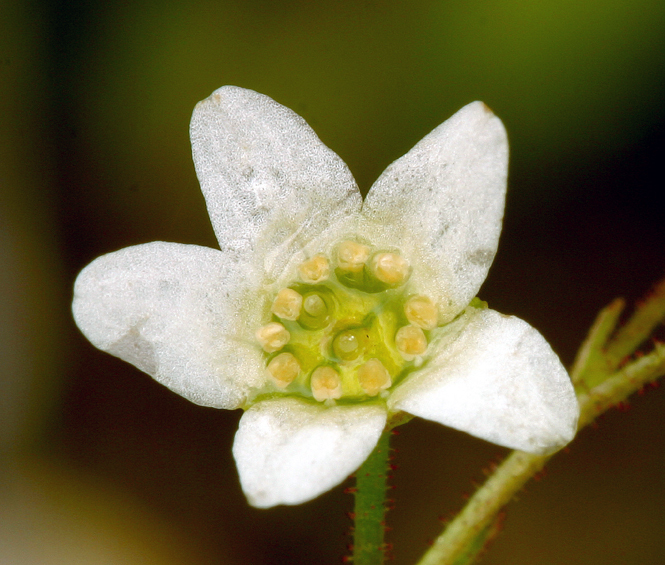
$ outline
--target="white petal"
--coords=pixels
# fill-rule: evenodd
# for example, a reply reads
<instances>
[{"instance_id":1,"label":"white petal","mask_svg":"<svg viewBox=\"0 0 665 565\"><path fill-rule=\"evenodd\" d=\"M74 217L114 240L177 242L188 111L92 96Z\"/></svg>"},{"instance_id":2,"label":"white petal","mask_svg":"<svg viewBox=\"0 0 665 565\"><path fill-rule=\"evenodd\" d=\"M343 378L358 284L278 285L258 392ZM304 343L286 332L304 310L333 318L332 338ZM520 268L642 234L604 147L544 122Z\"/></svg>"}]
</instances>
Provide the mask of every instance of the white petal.
<instances>
[{"instance_id":1,"label":"white petal","mask_svg":"<svg viewBox=\"0 0 665 565\"><path fill-rule=\"evenodd\" d=\"M388 402L391 410L401 410L458 429L500 445L533 453L547 453L562 447L573 438L576 430L579 408L569 377L557 357L543 337L524 321L489 310L482 310L472 315L469 322L462 332L438 343L435 357L421 370L415 373L396 390Z\"/></svg>"},{"instance_id":2,"label":"white petal","mask_svg":"<svg viewBox=\"0 0 665 565\"><path fill-rule=\"evenodd\" d=\"M281 504L297 504L309 501L342 482L362 464L375 447L386 423L386 411L384 406L376 404L350 405L327 407L292 398L283 398L259 402L246 411L241 419L233 448L242 487L250 503L256 507L269 507Z\"/></svg>"},{"instance_id":3,"label":"white petal","mask_svg":"<svg viewBox=\"0 0 665 565\"><path fill-rule=\"evenodd\" d=\"M444 319L449 320L467 306L482 284L496 252L503 214L507 176L508 148L505 130L500 120L480 101L466 106L415 145L411 151L388 167L372 187L364 203L362 212L384 235L385 242L378 243L401 248L426 276L428 286L419 290L430 295L435 291Z\"/></svg>"},{"instance_id":4,"label":"white petal","mask_svg":"<svg viewBox=\"0 0 665 565\"><path fill-rule=\"evenodd\" d=\"M361 197L351 173L341 159L321 142L314 132L300 116L266 96L237 87L227 86L219 89L195 107L190 128L194 162L220 247L256 268L255 279L261 283L264 273L270 281L279 277L292 256L338 221L360 211Z\"/></svg>"},{"instance_id":5,"label":"white petal","mask_svg":"<svg viewBox=\"0 0 665 565\"><path fill-rule=\"evenodd\" d=\"M250 388L261 385L264 379L259 348L251 339L251 331L245 326L259 323L255 309L246 307L241 276L220 251L198 246L156 242L123 249L96 259L79 274L74 288L73 314L80 329L95 346L135 365L172 390L198 404L223 408L235 408L243 404Z\"/></svg>"}]
</instances>

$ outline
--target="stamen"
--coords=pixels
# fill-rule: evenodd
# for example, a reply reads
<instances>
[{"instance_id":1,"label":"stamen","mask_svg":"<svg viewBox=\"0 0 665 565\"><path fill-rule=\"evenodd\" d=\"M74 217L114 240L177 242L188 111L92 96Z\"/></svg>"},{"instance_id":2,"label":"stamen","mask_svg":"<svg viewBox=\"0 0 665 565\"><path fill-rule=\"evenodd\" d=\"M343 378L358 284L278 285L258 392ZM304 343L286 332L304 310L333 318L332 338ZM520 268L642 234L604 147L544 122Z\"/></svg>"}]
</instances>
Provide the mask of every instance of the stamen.
<instances>
[{"instance_id":1,"label":"stamen","mask_svg":"<svg viewBox=\"0 0 665 565\"><path fill-rule=\"evenodd\" d=\"M286 352L278 355L271 360L267 367L267 371L269 376L277 387L281 389L285 388L296 379L300 372L301 368L299 362L293 354Z\"/></svg>"},{"instance_id":2,"label":"stamen","mask_svg":"<svg viewBox=\"0 0 665 565\"><path fill-rule=\"evenodd\" d=\"M320 316L325 313L326 313L327 309L326 305L323 299L317 294L309 294L304 298L303 307L304 311L311 316L316 317Z\"/></svg>"},{"instance_id":3,"label":"stamen","mask_svg":"<svg viewBox=\"0 0 665 565\"><path fill-rule=\"evenodd\" d=\"M282 324L274 322L272 322L256 330L255 337L265 352L270 353L276 352L287 344L290 339L290 334Z\"/></svg>"},{"instance_id":4,"label":"stamen","mask_svg":"<svg viewBox=\"0 0 665 565\"><path fill-rule=\"evenodd\" d=\"M288 288L285 288L279 291L272 305L271 310L275 315L282 319L294 321L299 317L303 301L303 297L296 291Z\"/></svg>"},{"instance_id":5,"label":"stamen","mask_svg":"<svg viewBox=\"0 0 665 565\"><path fill-rule=\"evenodd\" d=\"M427 296L417 295L408 299L404 306L405 315L410 323L426 330L432 330L437 326L438 320L438 307Z\"/></svg>"},{"instance_id":6,"label":"stamen","mask_svg":"<svg viewBox=\"0 0 665 565\"><path fill-rule=\"evenodd\" d=\"M375 278L382 282L392 286L398 286L404 283L407 279L409 275L409 265L407 261L397 253L379 253L373 257L370 263L370 269Z\"/></svg>"},{"instance_id":7,"label":"stamen","mask_svg":"<svg viewBox=\"0 0 665 565\"><path fill-rule=\"evenodd\" d=\"M327 406L334 406L339 399L350 402L363 402L386 397L393 384L392 378L409 372L426 362L429 331L436 329L438 322L438 306L429 296L410 293L409 277L418 275L407 260L398 250L388 251L352 240L337 242L332 257L320 251L297 265L297 279L286 283L273 297L270 317L273 321L256 330L256 339L265 353L265 387L256 393L274 396L306 395ZM302 387L310 387L311 397Z\"/></svg>"},{"instance_id":8,"label":"stamen","mask_svg":"<svg viewBox=\"0 0 665 565\"><path fill-rule=\"evenodd\" d=\"M368 246L351 241L343 241L337 249L338 263L339 268L345 271L352 272L360 272L363 268L369 257L370 249Z\"/></svg>"},{"instance_id":9,"label":"stamen","mask_svg":"<svg viewBox=\"0 0 665 565\"><path fill-rule=\"evenodd\" d=\"M363 349L363 344L362 333L356 329L352 330L346 330L339 333L333 340L333 351L338 358L348 361L355 359L360 355Z\"/></svg>"},{"instance_id":10,"label":"stamen","mask_svg":"<svg viewBox=\"0 0 665 565\"><path fill-rule=\"evenodd\" d=\"M399 352L407 359L416 356L424 354L427 349L427 341L422 329L416 326L411 325L400 328L397 332L395 338L395 344Z\"/></svg>"},{"instance_id":11,"label":"stamen","mask_svg":"<svg viewBox=\"0 0 665 565\"><path fill-rule=\"evenodd\" d=\"M297 267L301 278L305 283L314 284L327 280L330 272L330 268L328 260L324 256L318 255L303 263Z\"/></svg>"},{"instance_id":12,"label":"stamen","mask_svg":"<svg viewBox=\"0 0 665 565\"><path fill-rule=\"evenodd\" d=\"M380 392L390 387L392 383L391 378L389 373L382 363L377 358L372 358L358 368L358 374L359 383L364 392L371 396L375 396Z\"/></svg>"},{"instance_id":13,"label":"stamen","mask_svg":"<svg viewBox=\"0 0 665 565\"><path fill-rule=\"evenodd\" d=\"M314 398L320 402L332 399L339 399L342 395L341 380L339 374L332 368L328 366L324 366L316 368L312 374L310 384Z\"/></svg>"}]
</instances>

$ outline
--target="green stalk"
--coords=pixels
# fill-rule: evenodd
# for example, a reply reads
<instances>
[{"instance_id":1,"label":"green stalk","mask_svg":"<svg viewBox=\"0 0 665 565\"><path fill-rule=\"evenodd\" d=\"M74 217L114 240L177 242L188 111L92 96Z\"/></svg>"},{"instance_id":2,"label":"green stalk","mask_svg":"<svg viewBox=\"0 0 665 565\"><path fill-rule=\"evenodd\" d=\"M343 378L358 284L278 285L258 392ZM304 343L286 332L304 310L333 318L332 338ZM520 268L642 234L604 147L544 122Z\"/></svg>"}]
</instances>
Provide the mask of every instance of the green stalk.
<instances>
[{"instance_id":1,"label":"green stalk","mask_svg":"<svg viewBox=\"0 0 665 565\"><path fill-rule=\"evenodd\" d=\"M477 552L469 552L469 547L474 545L486 529L494 520L499 511L506 505L533 475L542 469L549 456L537 456L518 451L514 451L496 470L485 483L470 499L465 507L448 526L442 535L438 537L417 565L465 565L473 563ZM463 558L465 554L470 554L468 559Z\"/></svg>"},{"instance_id":2,"label":"green stalk","mask_svg":"<svg viewBox=\"0 0 665 565\"><path fill-rule=\"evenodd\" d=\"M385 551L386 547L384 542L387 480L388 476L389 444L391 431L384 431L375 449L356 474L355 506L354 511L354 528L353 561L354 565L383 565L385 558Z\"/></svg>"}]
</instances>

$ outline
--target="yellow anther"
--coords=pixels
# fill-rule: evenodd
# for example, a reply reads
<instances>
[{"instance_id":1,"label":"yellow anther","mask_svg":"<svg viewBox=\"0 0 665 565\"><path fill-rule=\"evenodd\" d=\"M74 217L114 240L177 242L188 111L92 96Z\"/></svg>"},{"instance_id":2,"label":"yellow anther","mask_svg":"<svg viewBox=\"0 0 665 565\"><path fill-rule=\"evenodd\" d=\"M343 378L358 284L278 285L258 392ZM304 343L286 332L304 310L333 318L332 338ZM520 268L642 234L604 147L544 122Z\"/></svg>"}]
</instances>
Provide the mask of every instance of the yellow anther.
<instances>
[{"instance_id":1,"label":"yellow anther","mask_svg":"<svg viewBox=\"0 0 665 565\"><path fill-rule=\"evenodd\" d=\"M304 311L311 316L316 317L323 315L327 312L327 307L323 299L317 294L311 294L304 297L303 308Z\"/></svg>"},{"instance_id":2,"label":"yellow anther","mask_svg":"<svg viewBox=\"0 0 665 565\"><path fill-rule=\"evenodd\" d=\"M369 257L370 249L368 246L352 241L343 241L338 247L337 251L338 265L341 270L352 272L360 272L363 268Z\"/></svg>"},{"instance_id":3,"label":"yellow anther","mask_svg":"<svg viewBox=\"0 0 665 565\"><path fill-rule=\"evenodd\" d=\"M301 278L305 283L314 284L327 280L330 272L330 268L328 260L324 256L318 255L300 264L298 270Z\"/></svg>"},{"instance_id":4,"label":"yellow anther","mask_svg":"<svg viewBox=\"0 0 665 565\"><path fill-rule=\"evenodd\" d=\"M321 366L313 371L310 384L313 396L318 401L322 401L338 399L342 396L341 378L337 372L332 368L328 366Z\"/></svg>"},{"instance_id":5,"label":"yellow anther","mask_svg":"<svg viewBox=\"0 0 665 565\"><path fill-rule=\"evenodd\" d=\"M392 383L391 378L389 373L382 363L377 358L372 358L359 367L357 374L360 386L367 395L375 396L380 392L390 387Z\"/></svg>"},{"instance_id":6,"label":"yellow anther","mask_svg":"<svg viewBox=\"0 0 665 565\"><path fill-rule=\"evenodd\" d=\"M398 286L404 283L407 279L409 275L409 265L407 261L397 253L380 253L371 258L370 265L370 269L375 278L382 282L392 286Z\"/></svg>"},{"instance_id":7,"label":"yellow anther","mask_svg":"<svg viewBox=\"0 0 665 565\"><path fill-rule=\"evenodd\" d=\"M420 295L409 297L404 306L404 311L407 318L410 323L423 329L428 330L434 329L437 325L438 321L438 307L428 297Z\"/></svg>"},{"instance_id":8,"label":"yellow anther","mask_svg":"<svg viewBox=\"0 0 665 565\"><path fill-rule=\"evenodd\" d=\"M275 315L282 319L294 321L299 317L303 301L303 297L296 291L288 288L285 288L279 291L272 305L271 310Z\"/></svg>"},{"instance_id":9,"label":"yellow anther","mask_svg":"<svg viewBox=\"0 0 665 565\"><path fill-rule=\"evenodd\" d=\"M399 352L406 358L412 357L424 354L427 349L427 341L422 329L416 326L411 325L400 328L397 332L395 338L395 344Z\"/></svg>"},{"instance_id":10,"label":"yellow anther","mask_svg":"<svg viewBox=\"0 0 665 565\"><path fill-rule=\"evenodd\" d=\"M290 334L282 324L274 322L272 322L257 330L255 335L257 340L266 353L272 353L277 351L286 345L290 339Z\"/></svg>"},{"instance_id":11,"label":"yellow anther","mask_svg":"<svg viewBox=\"0 0 665 565\"><path fill-rule=\"evenodd\" d=\"M299 362L293 354L286 352L278 355L271 360L267 367L267 371L269 376L276 386L281 389L285 388L296 379L300 372L301 368Z\"/></svg>"}]
</instances>

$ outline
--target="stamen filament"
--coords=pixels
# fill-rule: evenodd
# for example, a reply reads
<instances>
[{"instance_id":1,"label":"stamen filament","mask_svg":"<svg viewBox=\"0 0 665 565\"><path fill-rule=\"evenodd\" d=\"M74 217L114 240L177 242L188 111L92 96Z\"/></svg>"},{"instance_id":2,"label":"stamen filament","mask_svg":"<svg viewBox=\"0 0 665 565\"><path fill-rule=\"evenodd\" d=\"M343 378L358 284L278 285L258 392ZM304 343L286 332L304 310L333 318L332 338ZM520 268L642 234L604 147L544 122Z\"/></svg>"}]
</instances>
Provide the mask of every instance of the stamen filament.
<instances>
[{"instance_id":1,"label":"stamen filament","mask_svg":"<svg viewBox=\"0 0 665 565\"><path fill-rule=\"evenodd\" d=\"M320 316L325 313L326 313L327 309L326 305L323 299L317 294L311 294L304 297L303 307L304 311L311 316L316 317Z\"/></svg>"},{"instance_id":2,"label":"stamen filament","mask_svg":"<svg viewBox=\"0 0 665 565\"><path fill-rule=\"evenodd\" d=\"M371 396L376 396L380 392L390 387L392 383L391 378L389 373L380 360L373 358L364 363L359 369L357 374L360 386L364 392Z\"/></svg>"},{"instance_id":3,"label":"stamen filament","mask_svg":"<svg viewBox=\"0 0 665 565\"><path fill-rule=\"evenodd\" d=\"M301 368L297 358L289 352L285 352L278 355L271 360L267 367L268 374L271 379L278 388L283 389L293 382L299 375Z\"/></svg>"},{"instance_id":4,"label":"stamen filament","mask_svg":"<svg viewBox=\"0 0 665 565\"><path fill-rule=\"evenodd\" d=\"M352 241L344 241L339 246L337 251L339 268L344 271L353 272L360 272L363 268L369 257L370 249L368 246Z\"/></svg>"},{"instance_id":5,"label":"stamen filament","mask_svg":"<svg viewBox=\"0 0 665 565\"><path fill-rule=\"evenodd\" d=\"M285 288L279 291L272 305L271 310L275 315L282 319L293 321L299 317L303 301L303 297L296 291L289 288Z\"/></svg>"},{"instance_id":6,"label":"stamen filament","mask_svg":"<svg viewBox=\"0 0 665 565\"><path fill-rule=\"evenodd\" d=\"M438 308L427 296L417 295L409 298L404 306L405 315L410 323L423 329L428 330L432 330L437 326L438 320Z\"/></svg>"},{"instance_id":7,"label":"stamen filament","mask_svg":"<svg viewBox=\"0 0 665 565\"><path fill-rule=\"evenodd\" d=\"M424 354L427 349L427 340L422 329L416 326L410 325L399 329L395 337L395 345L404 358L408 360L413 357Z\"/></svg>"},{"instance_id":8,"label":"stamen filament","mask_svg":"<svg viewBox=\"0 0 665 565\"><path fill-rule=\"evenodd\" d=\"M290 334L282 324L274 322L272 322L257 330L255 335L257 340L265 352L270 353L278 351L288 343L290 339Z\"/></svg>"},{"instance_id":9,"label":"stamen filament","mask_svg":"<svg viewBox=\"0 0 665 565\"><path fill-rule=\"evenodd\" d=\"M324 256L318 255L304 262L298 267L299 275L304 282L311 284L315 284L327 280L330 272L330 268L328 260Z\"/></svg>"},{"instance_id":10,"label":"stamen filament","mask_svg":"<svg viewBox=\"0 0 665 565\"><path fill-rule=\"evenodd\" d=\"M373 257L370 263L370 269L375 278L380 281L391 286L399 286L405 282L409 275L409 265L407 261L397 253L379 253Z\"/></svg>"},{"instance_id":11,"label":"stamen filament","mask_svg":"<svg viewBox=\"0 0 665 565\"><path fill-rule=\"evenodd\" d=\"M342 395L341 377L332 367L326 366L316 368L312 374L310 384L313 396L317 401L321 402L332 399L339 399Z\"/></svg>"}]
</instances>

